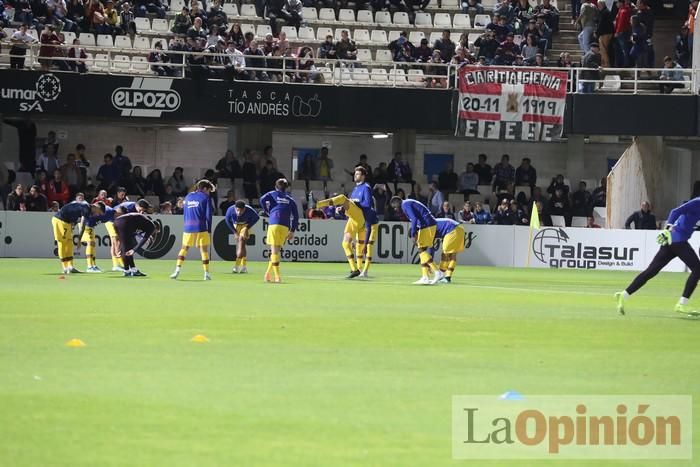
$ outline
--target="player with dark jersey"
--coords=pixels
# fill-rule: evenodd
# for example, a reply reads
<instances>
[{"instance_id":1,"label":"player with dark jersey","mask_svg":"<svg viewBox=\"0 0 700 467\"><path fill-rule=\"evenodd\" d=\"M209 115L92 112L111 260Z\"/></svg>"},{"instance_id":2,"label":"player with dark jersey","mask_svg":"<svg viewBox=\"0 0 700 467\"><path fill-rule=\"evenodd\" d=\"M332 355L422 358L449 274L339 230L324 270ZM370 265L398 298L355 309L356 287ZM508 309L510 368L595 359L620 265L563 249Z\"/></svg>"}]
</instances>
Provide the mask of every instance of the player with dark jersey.
<instances>
[{"instance_id":1,"label":"player with dark jersey","mask_svg":"<svg viewBox=\"0 0 700 467\"><path fill-rule=\"evenodd\" d=\"M79 224L79 240L83 236L85 228L85 219L92 215L99 215L103 213L102 208L105 205L91 205L84 201L74 201L63 206L52 218L52 227L54 236L57 246L58 257L62 264L62 270L64 274L81 273L73 265L74 256L73 227Z\"/></svg>"},{"instance_id":2,"label":"player with dark jersey","mask_svg":"<svg viewBox=\"0 0 700 467\"><path fill-rule=\"evenodd\" d=\"M124 259L124 277L142 277L146 275L137 269L134 260L134 255L150 238L156 231L156 226L154 222L144 215L140 213L130 213L119 215L114 219L114 227L120 240L120 256Z\"/></svg>"}]
</instances>

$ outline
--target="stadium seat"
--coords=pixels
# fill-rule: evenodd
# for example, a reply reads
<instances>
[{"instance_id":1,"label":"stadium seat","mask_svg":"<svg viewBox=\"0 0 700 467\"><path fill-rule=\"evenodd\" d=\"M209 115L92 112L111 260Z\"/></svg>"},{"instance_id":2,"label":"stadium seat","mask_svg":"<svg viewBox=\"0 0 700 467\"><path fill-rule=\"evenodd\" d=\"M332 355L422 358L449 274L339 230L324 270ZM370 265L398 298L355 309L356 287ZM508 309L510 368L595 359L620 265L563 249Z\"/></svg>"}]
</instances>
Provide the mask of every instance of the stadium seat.
<instances>
[{"instance_id":1,"label":"stadium seat","mask_svg":"<svg viewBox=\"0 0 700 467\"><path fill-rule=\"evenodd\" d=\"M458 9L459 7L459 0L443 0L441 8L444 9Z\"/></svg>"},{"instance_id":2,"label":"stadium seat","mask_svg":"<svg viewBox=\"0 0 700 467\"><path fill-rule=\"evenodd\" d=\"M340 9L338 19L340 22L349 23L355 23L355 14L353 10L349 9Z\"/></svg>"},{"instance_id":3,"label":"stadium seat","mask_svg":"<svg viewBox=\"0 0 700 467\"><path fill-rule=\"evenodd\" d=\"M392 85L401 86L407 86L407 80L405 71L401 67L396 69L389 69L389 81Z\"/></svg>"},{"instance_id":4,"label":"stadium seat","mask_svg":"<svg viewBox=\"0 0 700 467\"><path fill-rule=\"evenodd\" d=\"M156 18L152 20L152 26L151 24L152 31L161 34L165 34L169 33L169 28L167 19L162 19Z\"/></svg>"},{"instance_id":5,"label":"stadium seat","mask_svg":"<svg viewBox=\"0 0 700 467\"><path fill-rule=\"evenodd\" d=\"M257 18L257 14L256 12L255 5L253 4L242 4L241 7L240 12L240 16L245 17L253 18Z\"/></svg>"},{"instance_id":6,"label":"stadium seat","mask_svg":"<svg viewBox=\"0 0 700 467\"><path fill-rule=\"evenodd\" d=\"M315 41L316 39L314 29L310 27L300 27L298 33L298 38L302 40L304 40Z\"/></svg>"},{"instance_id":7,"label":"stadium seat","mask_svg":"<svg viewBox=\"0 0 700 467\"><path fill-rule=\"evenodd\" d=\"M225 3L221 6L223 11L229 18L239 16L238 8L237 4L233 3Z\"/></svg>"},{"instance_id":8,"label":"stadium seat","mask_svg":"<svg viewBox=\"0 0 700 467\"><path fill-rule=\"evenodd\" d=\"M473 45L476 40L483 34L479 33L469 33L467 37L467 40L469 45Z\"/></svg>"},{"instance_id":9,"label":"stadium seat","mask_svg":"<svg viewBox=\"0 0 700 467\"><path fill-rule=\"evenodd\" d=\"M186 6L184 2L184 0L170 0L170 5L169 10L174 14L180 13L182 9L182 8Z\"/></svg>"},{"instance_id":10,"label":"stadium seat","mask_svg":"<svg viewBox=\"0 0 700 467\"><path fill-rule=\"evenodd\" d=\"M417 12L415 16L415 26L418 27L429 27L429 28L433 26L433 22L430 14L428 13L421 12Z\"/></svg>"},{"instance_id":11,"label":"stadium seat","mask_svg":"<svg viewBox=\"0 0 700 467\"><path fill-rule=\"evenodd\" d=\"M358 45L363 44L368 44L371 42L371 38L370 33L368 30L364 29L355 29L354 32L353 36L354 40Z\"/></svg>"},{"instance_id":12,"label":"stadium seat","mask_svg":"<svg viewBox=\"0 0 700 467\"><path fill-rule=\"evenodd\" d=\"M456 210L461 209L465 201L465 198L463 194L459 193L452 193L448 195L448 201L452 207Z\"/></svg>"},{"instance_id":13,"label":"stadium seat","mask_svg":"<svg viewBox=\"0 0 700 467\"><path fill-rule=\"evenodd\" d=\"M64 42L67 46L68 45L72 44L74 39L77 37L76 34L77 33L66 31L62 33L64 38Z\"/></svg>"},{"instance_id":14,"label":"stadium seat","mask_svg":"<svg viewBox=\"0 0 700 467\"><path fill-rule=\"evenodd\" d=\"M330 85L333 81L333 74L330 68L328 67L318 67L318 71L323 75L325 83Z\"/></svg>"},{"instance_id":15,"label":"stadium seat","mask_svg":"<svg viewBox=\"0 0 700 467\"><path fill-rule=\"evenodd\" d=\"M145 17L135 17L134 20L136 27L136 29L138 33L147 32L151 30L151 22L149 18Z\"/></svg>"},{"instance_id":16,"label":"stadium seat","mask_svg":"<svg viewBox=\"0 0 700 467\"><path fill-rule=\"evenodd\" d=\"M154 38L153 38L151 47L155 49L156 44L160 42L161 47L163 50L167 50L167 45L168 47L167 40L164 38L156 37Z\"/></svg>"},{"instance_id":17,"label":"stadium seat","mask_svg":"<svg viewBox=\"0 0 700 467\"><path fill-rule=\"evenodd\" d=\"M429 45L432 47L434 47L435 42L442 37L442 33L440 32L435 31L437 32L432 32L430 35L429 41Z\"/></svg>"},{"instance_id":18,"label":"stadium seat","mask_svg":"<svg viewBox=\"0 0 700 467\"><path fill-rule=\"evenodd\" d=\"M393 58L391 53L389 50L385 49L380 49L376 51L376 54L375 61L380 62L393 62Z\"/></svg>"},{"instance_id":19,"label":"stadium seat","mask_svg":"<svg viewBox=\"0 0 700 467\"><path fill-rule=\"evenodd\" d=\"M340 83L347 84L352 84L352 77L351 72L349 68L337 66L334 70L335 80Z\"/></svg>"},{"instance_id":20,"label":"stadium seat","mask_svg":"<svg viewBox=\"0 0 700 467\"><path fill-rule=\"evenodd\" d=\"M319 11L318 19L321 21L326 22L336 22L336 18L334 9L330 8L321 8Z\"/></svg>"},{"instance_id":21,"label":"stadium seat","mask_svg":"<svg viewBox=\"0 0 700 467\"><path fill-rule=\"evenodd\" d=\"M520 193L521 192L525 193L526 197L529 199L531 196L531 187L529 186L515 186L515 193L516 195Z\"/></svg>"},{"instance_id":22,"label":"stadium seat","mask_svg":"<svg viewBox=\"0 0 700 467\"><path fill-rule=\"evenodd\" d=\"M390 43L398 39L400 36L401 31L395 30L393 30L388 32L388 42Z\"/></svg>"},{"instance_id":23,"label":"stadium seat","mask_svg":"<svg viewBox=\"0 0 700 467\"><path fill-rule=\"evenodd\" d=\"M600 88L601 91L614 92L621 90L621 75L606 75Z\"/></svg>"},{"instance_id":24,"label":"stadium seat","mask_svg":"<svg viewBox=\"0 0 700 467\"><path fill-rule=\"evenodd\" d=\"M99 34L97 37L97 46L99 47L103 47L112 48L114 45L112 36L107 34Z\"/></svg>"},{"instance_id":25,"label":"stadium seat","mask_svg":"<svg viewBox=\"0 0 700 467\"><path fill-rule=\"evenodd\" d=\"M358 23L369 24L374 23L374 20L372 16L372 12L368 10L360 10L357 12L357 16L356 20Z\"/></svg>"},{"instance_id":26,"label":"stadium seat","mask_svg":"<svg viewBox=\"0 0 700 467\"><path fill-rule=\"evenodd\" d=\"M302 15L305 21L317 21L318 19L318 13L316 8L312 7L303 7L302 10Z\"/></svg>"},{"instance_id":27,"label":"stadium seat","mask_svg":"<svg viewBox=\"0 0 700 467\"><path fill-rule=\"evenodd\" d=\"M134 39L133 48L137 49L146 50L150 50L151 48L151 41L148 37L137 35Z\"/></svg>"},{"instance_id":28,"label":"stadium seat","mask_svg":"<svg viewBox=\"0 0 700 467\"><path fill-rule=\"evenodd\" d=\"M389 42L387 38L387 34L386 31L380 30L371 30L371 42L374 44L386 47Z\"/></svg>"},{"instance_id":29,"label":"stadium seat","mask_svg":"<svg viewBox=\"0 0 700 467\"><path fill-rule=\"evenodd\" d=\"M283 26L281 29L282 32L285 32L286 35L288 40L293 41L293 40L297 40L298 36L296 27L290 26Z\"/></svg>"},{"instance_id":30,"label":"stadium seat","mask_svg":"<svg viewBox=\"0 0 700 467\"><path fill-rule=\"evenodd\" d=\"M415 86L425 86L424 79L424 73L422 69L408 69L408 82Z\"/></svg>"},{"instance_id":31,"label":"stadium seat","mask_svg":"<svg viewBox=\"0 0 700 467\"><path fill-rule=\"evenodd\" d=\"M395 13L394 14L393 21L394 25L407 26L411 26L408 14L405 12L397 12Z\"/></svg>"},{"instance_id":32,"label":"stadium seat","mask_svg":"<svg viewBox=\"0 0 700 467\"><path fill-rule=\"evenodd\" d=\"M111 71L118 73L128 73L131 67L131 61L129 56L123 55L116 55L112 57Z\"/></svg>"},{"instance_id":33,"label":"stadium seat","mask_svg":"<svg viewBox=\"0 0 700 467\"><path fill-rule=\"evenodd\" d=\"M333 30L331 28L325 27L319 27L316 32L316 36L318 40L323 42L328 35L334 36Z\"/></svg>"},{"instance_id":34,"label":"stadium seat","mask_svg":"<svg viewBox=\"0 0 700 467\"><path fill-rule=\"evenodd\" d=\"M86 53L87 58L84 60L85 64L88 69L88 70L92 70L94 65L94 59L91 53L87 52L89 53Z\"/></svg>"},{"instance_id":35,"label":"stadium seat","mask_svg":"<svg viewBox=\"0 0 700 467\"><path fill-rule=\"evenodd\" d=\"M555 227L566 227L565 218L564 216L551 215L552 226Z\"/></svg>"},{"instance_id":36,"label":"stadium seat","mask_svg":"<svg viewBox=\"0 0 700 467\"><path fill-rule=\"evenodd\" d=\"M371 50L369 49L358 49L357 52L357 60L360 62L370 62L372 61L372 57Z\"/></svg>"},{"instance_id":37,"label":"stadium seat","mask_svg":"<svg viewBox=\"0 0 700 467\"><path fill-rule=\"evenodd\" d=\"M347 31L348 32L348 36L352 41L352 36L351 31L347 28L337 28L335 31L335 35L334 37L336 41L340 41L341 39L341 35L343 31Z\"/></svg>"},{"instance_id":38,"label":"stadium seat","mask_svg":"<svg viewBox=\"0 0 700 467\"><path fill-rule=\"evenodd\" d=\"M572 219L571 227L587 227L588 225L588 219L587 217L579 216L573 216Z\"/></svg>"},{"instance_id":39,"label":"stadium seat","mask_svg":"<svg viewBox=\"0 0 700 467\"><path fill-rule=\"evenodd\" d=\"M272 30L270 25L266 24L258 24L256 28L256 37L260 39L264 39L267 34L272 34Z\"/></svg>"},{"instance_id":40,"label":"stadium seat","mask_svg":"<svg viewBox=\"0 0 700 467\"><path fill-rule=\"evenodd\" d=\"M421 39L425 38L425 34L421 31L411 31L409 34L409 40L413 45L417 47L420 43Z\"/></svg>"},{"instance_id":41,"label":"stadium seat","mask_svg":"<svg viewBox=\"0 0 700 467\"><path fill-rule=\"evenodd\" d=\"M473 27L476 28L486 28L486 27L490 22L491 24L491 19L490 15L486 14L477 14L474 19L474 23Z\"/></svg>"},{"instance_id":42,"label":"stadium seat","mask_svg":"<svg viewBox=\"0 0 700 467\"><path fill-rule=\"evenodd\" d=\"M81 45L88 46L96 46L96 38L94 34L90 33L86 33L82 32L78 37L80 39Z\"/></svg>"},{"instance_id":43,"label":"stadium seat","mask_svg":"<svg viewBox=\"0 0 700 467\"><path fill-rule=\"evenodd\" d=\"M324 181L318 180L310 180L308 183L308 189L311 191L325 191L325 185ZM319 198L322 199L324 198Z\"/></svg>"},{"instance_id":44,"label":"stadium seat","mask_svg":"<svg viewBox=\"0 0 700 467\"><path fill-rule=\"evenodd\" d=\"M147 61L146 57L140 56L133 56L132 59L132 68L133 72L141 74L153 74Z\"/></svg>"},{"instance_id":45,"label":"stadium seat","mask_svg":"<svg viewBox=\"0 0 700 467\"><path fill-rule=\"evenodd\" d=\"M369 70L366 68L356 68L353 70L352 77L353 81L359 84L367 84L370 80Z\"/></svg>"},{"instance_id":46,"label":"stadium seat","mask_svg":"<svg viewBox=\"0 0 700 467\"><path fill-rule=\"evenodd\" d=\"M242 25L241 23L241 31L244 35L248 32L250 32L254 34L255 36L255 25L247 23L243 23Z\"/></svg>"},{"instance_id":47,"label":"stadium seat","mask_svg":"<svg viewBox=\"0 0 700 467\"><path fill-rule=\"evenodd\" d=\"M114 47L116 48L125 49L129 49L133 48L133 46L130 38L127 36L119 35L121 36L115 36L114 41Z\"/></svg>"},{"instance_id":48,"label":"stadium seat","mask_svg":"<svg viewBox=\"0 0 700 467\"><path fill-rule=\"evenodd\" d=\"M477 190L481 195L488 196L492 195L493 190L491 185L477 185Z\"/></svg>"},{"instance_id":49,"label":"stadium seat","mask_svg":"<svg viewBox=\"0 0 700 467\"><path fill-rule=\"evenodd\" d=\"M471 29L471 21L470 16L466 14L459 13L454 15L453 19L454 27L456 28Z\"/></svg>"},{"instance_id":50,"label":"stadium seat","mask_svg":"<svg viewBox=\"0 0 700 467\"><path fill-rule=\"evenodd\" d=\"M392 23L391 16L389 12L383 11L379 11L375 13L375 23L379 24L380 25L391 25Z\"/></svg>"},{"instance_id":51,"label":"stadium seat","mask_svg":"<svg viewBox=\"0 0 700 467\"><path fill-rule=\"evenodd\" d=\"M448 13L436 13L434 16L434 26L437 28L452 28L452 19Z\"/></svg>"},{"instance_id":52,"label":"stadium seat","mask_svg":"<svg viewBox=\"0 0 700 467\"><path fill-rule=\"evenodd\" d=\"M370 78L372 83L375 84L385 85L388 84L388 75L386 70L381 68L376 69L372 69L370 73Z\"/></svg>"}]
</instances>

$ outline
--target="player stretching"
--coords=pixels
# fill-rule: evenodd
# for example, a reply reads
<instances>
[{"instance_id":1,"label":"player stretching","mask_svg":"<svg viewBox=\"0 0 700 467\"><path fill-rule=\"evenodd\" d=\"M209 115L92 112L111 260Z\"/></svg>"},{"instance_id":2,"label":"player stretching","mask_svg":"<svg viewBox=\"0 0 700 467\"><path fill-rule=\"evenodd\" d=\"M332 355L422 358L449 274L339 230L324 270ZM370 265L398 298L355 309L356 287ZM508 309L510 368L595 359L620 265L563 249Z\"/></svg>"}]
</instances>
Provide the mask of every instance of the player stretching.
<instances>
[{"instance_id":1,"label":"player stretching","mask_svg":"<svg viewBox=\"0 0 700 467\"><path fill-rule=\"evenodd\" d=\"M446 276L439 281L442 283L450 283L457 263L457 255L464 250L464 239L465 233L463 228L460 223L452 219L446 218L436 219L436 233L435 238L443 239L441 260L439 265L440 271Z\"/></svg>"},{"instance_id":2,"label":"player stretching","mask_svg":"<svg viewBox=\"0 0 700 467\"><path fill-rule=\"evenodd\" d=\"M96 250L96 240L94 230L99 223L108 223L113 224L115 216L116 210L111 207L107 206L102 202L94 203L99 206L103 213L99 215L91 215L85 219L85 229L80 242L86 245L86 249L85 253L87 265L86 273L102 273L102 271L96 264L96 258L95 254Z\"/></svg>"},{"instance_id":3,"label":"player stretching","mask_svg":"<svg viewBox=\"0 0 700 467\"><path fill-rule=\"evenodd\" d=\"M687 279L683 293L679 301L674 308L676 312L688 314L697 314L687 309L688 300L694 291L700 277L700 260L688 241L693 234L695 225L700 219L700 196L672 210L667 218L667 229L658 235L657 240L661 247L646 270L640 273L624 291L615 293L617 301L617 309L621 314L625 314L624 305L627 298L646 284L649 280L655 276L670 262L677 257L682 260L691 271L690 275Z\"/></svg>"},{"instance_id":4,"label":"player stretching","mask_svg":"<svg viewBox=\"0 0 700 467\"><path fill-rule=\"evenodd\" d=\"M80 273L73 265L73 255L74 251L73 234L73 226L80 223L79 238L82 238L85 228L85 219L91 215L97 216L104 213L103 209L104 205L91 205L84 201L74 201L63 206L52 218L52 223L54 238L57 244L58 256L62 264L62 269L64 274Z\"/></svg>"},{"instance_id":5,"label":"player stretching","mask_svg":"<svg viewBox=\"0 0 700 467\"><path fill-rule=\"evenodd\" d=\"M120 251L119 240L112 220L105 221L105 226L110 238L112 262L113 266L112 271L124 272L124 268L123 259L118 252ZM151 205L147 200L142 199L135 202L133 201L127 201L114 206L115 213L122 214L137 212L142 213L150 211Z\"/></svg>"},{"instance_id":6,"label":"player stretching","mask_svg":"<svg viewBox=\"0 0 700 467\"><path fill-rule=\"evenodd\" d=\"M134 254L138 250L145 244L156 231L156 224L144 215L140 213L130 213L126 214L118 215L114 221L114 225L120 240L120 256L124 259L124 277L143 277L147 276L136 268L134 260ZM137 236L142 237L137 242Z\"/></svg>"},{"instance_id":7,"label":"player stretching","mask_svg":"<svg viewBox=\"0 0 700 467\"><path fill-rule=\"evenodd\" d=\"M239 200L234 205L229 207L225 214L225 221L233 233L237 236L236 261L235 265L232 271L234 273L247 273L247 255L246 242L249 237L251 228L258 222L259 218L257 212L243 201Z\"/></svg>"},{"instance_id":8,"label":"player stretching","mask_svg":"<svg viewBox=\"0 0 700 467\"><path fill-rule=\"evenodd\" d=\"M332 198L317 202L317 207L324 207L329 206L342 207L349 219L346 224L342 246L347 258L351 271L347 278L352 279L359 276L363 277L367 277L367 270L371 261L371 245L373 245L378 229L378 223L376 215L372 215L374 210L369 209L365 210L361 208L355 200L352 200L343 195L339 195ZM356 261L351 246L351 240L357 241L357 263ZM362 262L361 258L366 254L367 259L364 264L364 268L361 274L360 269Z\"/></svg>"},{"instance_id":9,"label":"player stretching","mask_svg":"<svg viewBox=\"0 0 700 467\"><path fill-rule=\"evenodd\" d=\"M289 186L289 182L282 177L275 182L275 190L269 192L263 195L260 199L260 204L264 211L269 217L269 224L266 238L266 242L270 247L270 257L267 270L264 277L266 282L273 282L270 272L274 273L274 282L281 282L280 270L281 250L286 240L291 240L298 226L298 210L295 201L286 191Z\"/></svg>"},{"instance_id":10,"label":"player stretching","mask_svg":"<svg viewBox=\"0 0 700 467\"><path fill-rule=\"evenodd\" d=\"M211 280L211 276L209 272L209 257L210 235L212 223L213 209L212 201L210 195L215 190L215 186L209 180L202 180L197 182L195 191L190 193L185 197L184 204L184 232L183 236L182 247L178 254L175 271L170 276L171 279L175 279L179 276L181 268L190 247L197 246L200 250L201 257L204 271L204 281Z\"/></svg>"},{"instance_id":11,"label":"player stretching","mask_svg":"<svg viewBox=\"0 0 700 467\"><path fill-rule=\"evenodd\" d=\"M376 213L373 208L373 200L372 191L369 185L365 182L367 174L367 170L362 166L358 166L354 169L353 178L356 184L349 198L361 208L365 216L373 227L367 233L363 232L366 223L361 223L351 226L350 219L346 225L343 243L355 240L355 247L358 270L363 271L358 275L361 277L369 277L367 273L371 262L371 257L374 241L376 240L378 229L378 221ZM358 227L360 230L347 232L349 227Z\"/></svg>"},{"instance_id":12,"label":"player stretching","mask_svg":"<svg viewBox=\"0 0 700 467\"><path fill-rule=\"evenodd\" d=\"M445 277L441 270L436 266L428 249L432 248L436 232L436 220L425 205L413 199L402 200L401 207L403 212L408 218L410 222L410 227L409 234L414 240L419 251L419 255L422 271L422 276L420 280L413 283L419 285L435 284ZM429 274L431 270L434 274L432 281Z\"/></svg>"}]
</instances>

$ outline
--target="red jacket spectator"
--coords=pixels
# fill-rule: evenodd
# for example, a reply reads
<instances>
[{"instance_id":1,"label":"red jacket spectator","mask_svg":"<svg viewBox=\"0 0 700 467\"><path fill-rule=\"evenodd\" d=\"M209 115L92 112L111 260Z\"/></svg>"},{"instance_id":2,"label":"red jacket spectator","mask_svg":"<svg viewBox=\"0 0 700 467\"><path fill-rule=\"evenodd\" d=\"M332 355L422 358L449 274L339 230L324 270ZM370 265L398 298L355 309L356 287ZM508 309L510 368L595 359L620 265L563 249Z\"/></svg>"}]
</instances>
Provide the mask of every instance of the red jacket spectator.
<instances>
[{"instance_id":1,"label":"red jacket spectator","mask_svg":"<svg viewBox=\"0 0 700 467\"><path fill-rule=\"evenodd\" d=\"M631 18L633 11L628 1L626 0L622 7L619 9L615 19L615 28L614 32L616 36L621 33L629 33L631 30Z\"/></svg>"},{"instance_id":2,"label":"red jacket spectator","mask_svg":"<svg viewBox=\"0 0 700 467\"><path fill-rule=\"evenodd\" d=\"M70 192L68 184L62 181L60 175L56 175L54 180L49 183L47 192L47 196L49 203L56 201L58 201L62 206L70 201Z\"/></svg>"}]
</instances>

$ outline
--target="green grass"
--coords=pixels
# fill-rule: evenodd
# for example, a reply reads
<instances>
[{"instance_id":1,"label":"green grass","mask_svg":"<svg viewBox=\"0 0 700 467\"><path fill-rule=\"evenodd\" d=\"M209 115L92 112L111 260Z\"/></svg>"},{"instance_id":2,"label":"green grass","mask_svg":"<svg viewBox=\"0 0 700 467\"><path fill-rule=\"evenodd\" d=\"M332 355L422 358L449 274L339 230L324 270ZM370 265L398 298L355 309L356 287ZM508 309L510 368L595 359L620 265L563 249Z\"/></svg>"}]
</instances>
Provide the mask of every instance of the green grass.
<instances>
[{"instance_id":1,"label":"green grass","mask_svg":"<svg viewBox=\"0 0 700 467\"><path fill-rule=\"evenodd\" d=\"M173 262L140 260L148 279L124 279L113 274L72 276L60 281L57 260L0 260L0 465L140 466L311 465L433 466L450 465L593 465L592 461L565 462L561 461L454 461L451 457L451 396L461 394L499 394L512 389L527 394L693 394L697 421L700 381L700 360L696 355L700 321L678 317L672 310L686 276L664 273L629 301L627 317L615 313L612 293L628 284L632 273L509 269L458 267L455 284L432 287L411 286L418 273L418 266L375 265L372 281L343 281L344 264L282 264L283 285L262 283L263 264L251 264L249 276L231 276L229 263L212 263L213 282L202 282L199 262L188 260L178 282L167 279ZM692 462L595 462L599 465L698 465ZM88 347L70 349L63 344L71 338L81 338ZM190 337L201 332L212 340L206 344L191 344ZM700 429L695 429L695 445L700 447Z\"/></svg>"}]
</instances>

